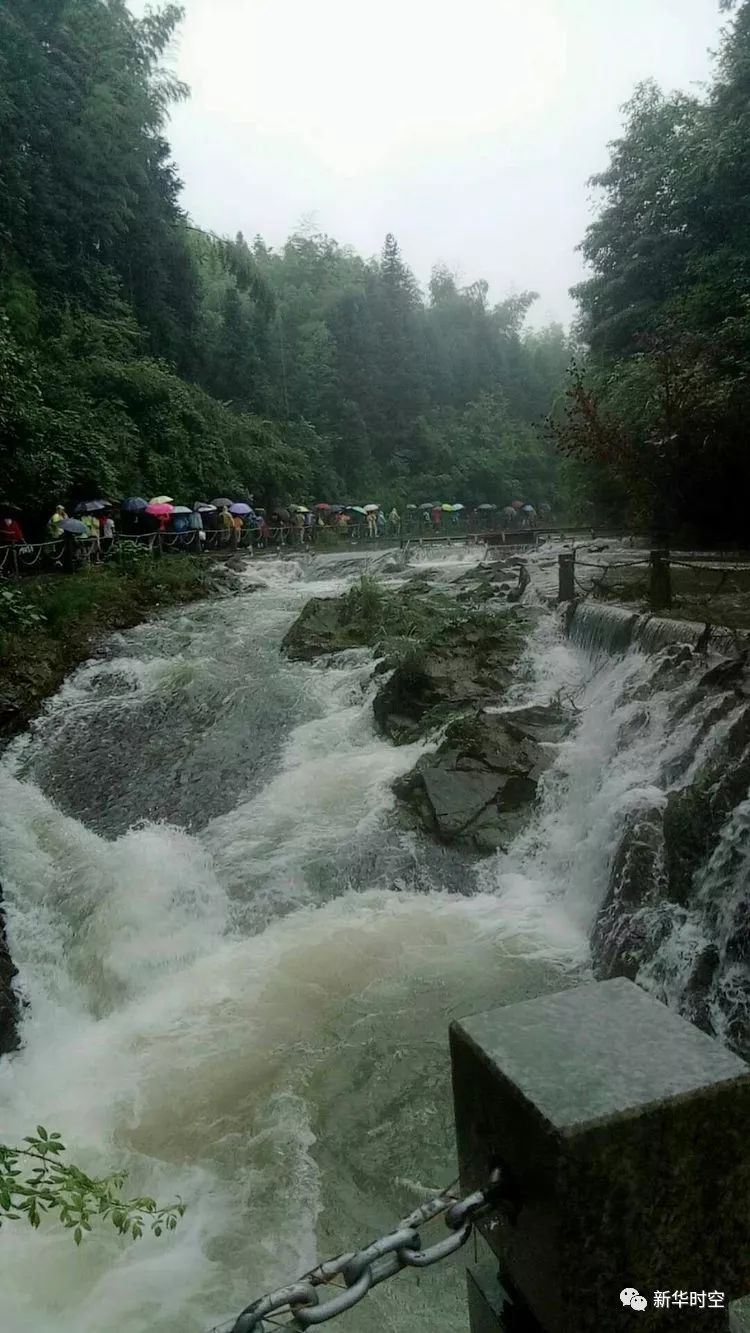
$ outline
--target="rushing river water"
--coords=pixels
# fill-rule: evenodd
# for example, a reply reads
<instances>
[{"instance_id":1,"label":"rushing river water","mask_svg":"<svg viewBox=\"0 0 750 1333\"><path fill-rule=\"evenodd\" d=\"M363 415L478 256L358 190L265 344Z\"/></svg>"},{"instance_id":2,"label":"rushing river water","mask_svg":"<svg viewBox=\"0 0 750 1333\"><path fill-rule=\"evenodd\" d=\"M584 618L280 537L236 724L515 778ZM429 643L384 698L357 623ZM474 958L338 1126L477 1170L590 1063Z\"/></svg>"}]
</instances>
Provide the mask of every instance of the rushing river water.
<instances>
[{"instance_id":1,"label":"rushing river water","mask_svg":"<svg viewBox=\"0 0 750 1333\"><path fill-rule=\"evenodd\" d=\"M187 1200L189 1210L174 1235L128 1243L102 1228L77 1251L66 1233L6 1226L0 1245L3 1331L19 1333L199 1333L232 1317L248 1301L327 1256L377 1235L455 1174L447 1050L447 1026L454 1017L573 983L587 968L587 935L605 884L618 813L648 776L649 752L617 762L618 687L635 668L631 658L602 672L584 650L563 640L553 614L544 614L528 648L515 700L547 700L562 687L577 695L581 724L560 749L532 823L508 855L473 864L399 827L389 784L414 764L420 746L397 748L375 735L371 707L371 656L358 651L319 665L288 663L278 653L282 635L309 596L338 593L357 570L353 563L321 556L305 562L263 562L248 576L266 585L251 595L173 612L111 641L107 654L74 674L28 737L14 744L0 764L0 872L7 898L13 952L28 1001L21 1052L0 1064L0 1131L7 1142L41 1122L62 1132L74 1159L95 1173L126 1166L132 1192ZM345 1318L350 1333L467 1328L462 1272L455 1264L388 1284Z\"/></svg>"}]
</instances>

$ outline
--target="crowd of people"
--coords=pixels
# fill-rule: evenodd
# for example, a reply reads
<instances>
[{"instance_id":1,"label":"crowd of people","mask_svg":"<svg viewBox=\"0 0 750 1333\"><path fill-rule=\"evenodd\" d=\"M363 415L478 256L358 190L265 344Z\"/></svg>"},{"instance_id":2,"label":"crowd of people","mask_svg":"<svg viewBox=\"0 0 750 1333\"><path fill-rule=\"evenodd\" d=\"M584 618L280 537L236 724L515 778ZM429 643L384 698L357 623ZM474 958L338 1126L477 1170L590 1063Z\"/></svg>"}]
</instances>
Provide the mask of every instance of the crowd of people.
<instances>
[{"instance_id":1,"label":"crowd of people","mask_svg":"<svg viewBox=\"0 0 750 1333\"><path fill-rule=\"evenodd\" d=\"M177 504L172 497L163 494L152 498L130 497L117 502L106 499L80 500L68 511L63 504L56 505L47 522L44 537L47 543L63 545L66 535L96 560L109 552L119 536L139 539L162 535L189 549L227 545L258 546L313 543L323 531L354 541L418 535L428 529L434 535L445 531L526 528L551 520L551 506L541 502L538 508L520 498L504 508L488 503L472 506L444 503L408 504L402 514L395 505L388 511L379 504L349 505L320 502L309 507L302 504L259 506L251 493L235 501L226 496L197 501L191 506ZM0 505L0 546L27 547L19 510Z\"/></svg>"}]
</instances>

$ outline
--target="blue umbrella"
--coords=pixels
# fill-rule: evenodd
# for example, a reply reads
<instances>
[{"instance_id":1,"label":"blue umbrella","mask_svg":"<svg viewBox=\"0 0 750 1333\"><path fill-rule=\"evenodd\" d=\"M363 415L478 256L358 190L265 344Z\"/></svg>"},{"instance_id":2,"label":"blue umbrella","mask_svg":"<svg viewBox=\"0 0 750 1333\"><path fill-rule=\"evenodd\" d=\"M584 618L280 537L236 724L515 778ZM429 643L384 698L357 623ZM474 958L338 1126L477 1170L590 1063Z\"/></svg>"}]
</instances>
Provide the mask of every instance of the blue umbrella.
<instances>
[{"instance_id":1,"label":"blue umbrella","mask_svg":"<svg viewBox=\"0 0 750 1333\"><path fill-rule=\"evenodd\" d=\"M109 502L102 499L87 501L81 501L75 507L74 514L86 514L100 512L109 507Z\"/></svg>"},{"instance_id":2,"label":"blue umbrella","mask_svg":"<svg viewBox=\"0 0 750 1333\"><path fill-rule=\"evenodd\" d=\"M253 513L252 507L243 502L238 502L230 505L230 514L238 516L247 516Z\"/></svg>"},{"instance_id":3,"label":"blue umbrella","mask_svg":"<svg viewBox=\"0 0 750 1333\"><path fill-rule=\"evenodd\" d=\"M140 497L130 497L122 501L121 508L123 512L143 512L147 507L148 501Z\"/></svg>"},{"instance_id":4,"label":"blue umbrella","mask_svg":"<svg viewBox=\"0 0 750 1333\"><path fill-rule=\"evenodd\" d=\"M83 523L76 519L69 518L62 521L61 527L64 532L74 535L83 535L87 534L87 529Z\"/></svg>"}]
</instances>

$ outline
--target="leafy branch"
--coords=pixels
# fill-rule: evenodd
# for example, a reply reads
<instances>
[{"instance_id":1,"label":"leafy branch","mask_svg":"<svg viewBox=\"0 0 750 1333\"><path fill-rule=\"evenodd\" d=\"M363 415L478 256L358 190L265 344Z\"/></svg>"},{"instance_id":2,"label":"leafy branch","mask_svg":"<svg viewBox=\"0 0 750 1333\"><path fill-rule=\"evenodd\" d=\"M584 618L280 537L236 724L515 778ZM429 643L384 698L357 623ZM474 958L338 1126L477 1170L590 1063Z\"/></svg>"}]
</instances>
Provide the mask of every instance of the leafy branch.
<instances>
[{"instance_id":1,"label":"leafy branch","mask_svg":"<svg viewBox=\"0 0 750 1333\"><path fill-rule=\"evenodd\" d=\"M75 1165L62 1161L66 1148L59 1133L50 1133L42 1126L38 1126L36 1135L24 1138L25 1147L0 1146L0 1221L26 1219L33 1228L39 1228L43 1214L55 1214L62 1227L72 1230L75 1243L79 1246L85 1233L92 1231L94 1222L108 1220L120 1234L139 1239L147 1227L158 1237L166 1230L174 1230L186 1207L181 1201L166 1207L159 1207L154 1199L146 1197L124 1199L121 1192L127 1176L127 1172L117 1172L102 1178L89 1177Z\"/></svg>"}]
</instances>

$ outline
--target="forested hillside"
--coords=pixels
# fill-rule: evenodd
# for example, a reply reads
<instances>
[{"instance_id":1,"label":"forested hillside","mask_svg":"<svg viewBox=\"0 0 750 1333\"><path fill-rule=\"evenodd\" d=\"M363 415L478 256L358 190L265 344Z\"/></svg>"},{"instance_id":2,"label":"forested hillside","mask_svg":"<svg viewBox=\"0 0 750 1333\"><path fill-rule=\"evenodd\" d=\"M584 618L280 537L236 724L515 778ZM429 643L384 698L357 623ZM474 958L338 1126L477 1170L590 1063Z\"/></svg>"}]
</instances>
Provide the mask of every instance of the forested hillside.
<instances>
[{"instance_id":1,"label":"forested hillside","mask_svg":"<svg viewBox=\"0 0 750 1333\"><path fill-rule=\"evenodd\" d=\"M722 9L735 12L720 49L713 84L704 95L666 94L649 82L638 88L628 107L623 136L612 145L609 167L594 181L603 193L603 205L582 246L593 275L576 290L583 314L581 333L591 352L570 390L567 415L558 417L558 439L573 458L580 489L591 483L600 506L650 519L661 532L680 530L708 536L736 537L746 532L750 471L748 428L750 410L750 3L725 0Z\"/></svg>"},{"instance_id":2,"label":"forested hillside","mask_svg":"<svg viewBox=\"0 0 750 1333\"><path fill-rule=\"evenodd\" d=\"M436 267L427 293L421 291L391 235L378 258L364 259L326 236L297 233L277 252L256 240L215 238L192 226L180 208L180 184L163 131L169 104L189 93L166 72L165 55L182 15L176 5L136 22L122 0L8 0L0 11L0 496L32 511L81 494L169 491L187 499L218 490L251 490L267 496L427 498L508 503L516 490L534 500L555 500L557 464L553 448L539 426L562 387L571 349L562 328L526 333L523 324L533 293L492 305L485 282L463 285L445 268ZM251 236L252 217L236 221Z\"/></svg>"}]
</instances>

